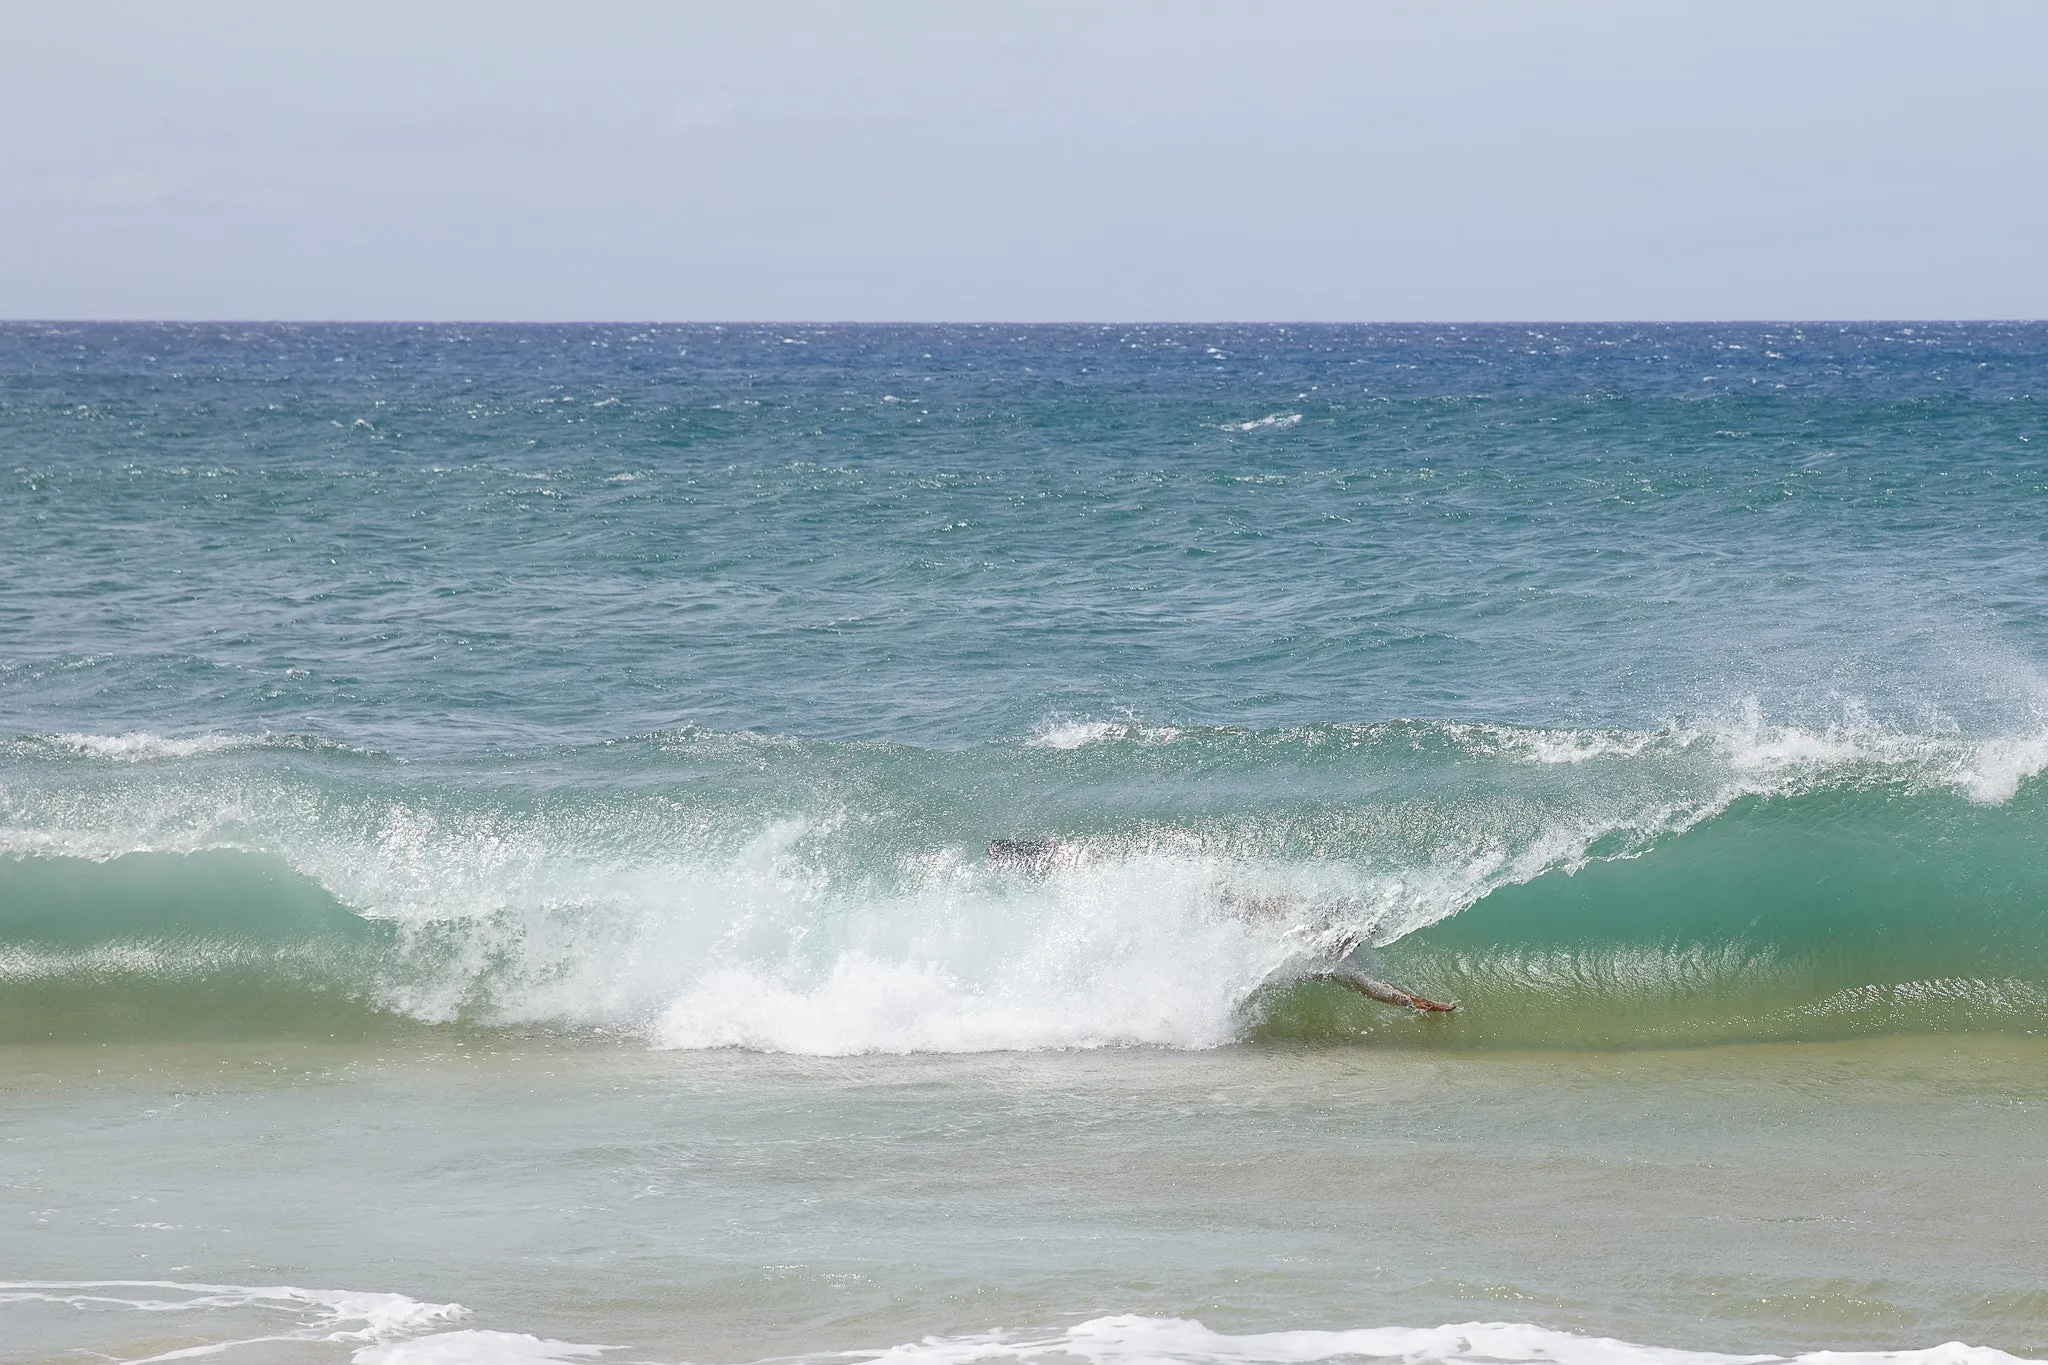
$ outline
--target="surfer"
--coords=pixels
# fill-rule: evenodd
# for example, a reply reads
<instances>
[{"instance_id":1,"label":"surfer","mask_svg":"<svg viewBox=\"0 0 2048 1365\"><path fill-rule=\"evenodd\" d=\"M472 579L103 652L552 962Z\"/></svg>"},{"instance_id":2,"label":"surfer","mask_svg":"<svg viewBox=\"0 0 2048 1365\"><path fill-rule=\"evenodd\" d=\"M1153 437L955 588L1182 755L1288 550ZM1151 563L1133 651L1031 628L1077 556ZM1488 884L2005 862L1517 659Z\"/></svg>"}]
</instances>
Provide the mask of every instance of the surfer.
<instances>
[{"instance_id":1,"label":"surfer","mask_svg":"<svg viewBox=\"0 0 2048 1365\"><path fill-rule=\"evenodd\" d=\"M1375 968L1374 955L1362 944L1355 947L1328 970L1315 974L1318 979L1329 980L1349 987L1377 1001L1418 1011L1448 1013L1457 1010L1457 1003L1435 1001L1378 979L1370 974Z\"/></svg>"},{"instance_id":2,"label":"surfer","mask_svg":"<svg viewBox=\"0 0 2048 1365\"><path fill-rule=\"evenodd\" d=\"M1435 1001L1378 979L1376 956L1368 945L1355 938L1344 941L1328 967L1310 974L1310 979L1326 980L1349 987L1376 1001L1422 1012L1448 1013L1457 1009L1456 1004ZM1082 859L1083 851L1080 845L1053 839L997 839L988 844L989 864L1039 878L1059 867L1073 865ZM1299 904L1292 896L1241 896L1225 891L1224 900L1237 915L1246 918L1268 918L1285 913Z\"/></svg>"}]
</instances>

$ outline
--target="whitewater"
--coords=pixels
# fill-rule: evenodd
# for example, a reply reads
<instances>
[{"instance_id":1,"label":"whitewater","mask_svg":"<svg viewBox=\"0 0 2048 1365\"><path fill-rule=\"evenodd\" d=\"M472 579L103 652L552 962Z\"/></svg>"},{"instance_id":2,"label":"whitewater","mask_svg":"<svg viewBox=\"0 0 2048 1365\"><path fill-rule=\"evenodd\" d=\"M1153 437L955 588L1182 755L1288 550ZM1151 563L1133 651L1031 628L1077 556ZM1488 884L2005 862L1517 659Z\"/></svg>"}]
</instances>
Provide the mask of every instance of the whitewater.
<instances>
[{"instance_id":1,"label":"whitewater","mask_svg":"<svg viewBox=\"0 0 2048 1365\"><path fill-rule=\"evenodd\" d=\"M1440 1361L1987 1365L2048 1354L2041 1289L2048 1004L2048 330L2026 324L1485 327L479 327L4 324L0 357L0 1360L443 1361ZM1453 1014L1393 1009L1324 978L1350 952Z\"/></svg>"},{"instance_id":2,"label":"whitewater","mask_svg":"<svg viewBox=\"0 0 2048 1365\"><path fill-rule=\"evenodd\" d=\"M1763 725L1753 710L1721 729L1589 732L1410 722L1270 731L1062 726L957 753L690 731L471 764L419 764L289 736L54 736L13 742L0 809L12 909L0 977L11 989L7 1036L56 1040L217 1030L291 1037L416 1024L606 1032L663 1047L741 1047L826 1055L1144 1044L1198 1048L1287 1033L1333 1038L1380 1028L1439 1046L1604 1035L1609 1041L1812 1036L1905 1026L2039 1027L2048 943L2032 896L2044 812L2019 789L2048 765L2048 739L1911 736L1860 723L1816 731ZM1337 944L1376 944L1417 986L1473 1002L1458 1020L1389 1019L1306 982ZM1070 854L1042 876L986 858L989 838L1052 830ZM1897 934L1881 955L1854 955L1827 936L1857 929ZM1687 915L1703 880L1723 882L1728 908ZM1228 772L1229 801L1206 810L1189 795ZM1586 900L1630 900L1560 936ZM1086 810L1046 818L1078 784L1090 793ZM1515 897L1567 901L1532 922ZM1723 846L1722 866L1699 868L1701 846ZM1778 866L1794 836L1803 866ZM1864 899L1841 906L1845 879Z\"/></svg>"}]
</instances>

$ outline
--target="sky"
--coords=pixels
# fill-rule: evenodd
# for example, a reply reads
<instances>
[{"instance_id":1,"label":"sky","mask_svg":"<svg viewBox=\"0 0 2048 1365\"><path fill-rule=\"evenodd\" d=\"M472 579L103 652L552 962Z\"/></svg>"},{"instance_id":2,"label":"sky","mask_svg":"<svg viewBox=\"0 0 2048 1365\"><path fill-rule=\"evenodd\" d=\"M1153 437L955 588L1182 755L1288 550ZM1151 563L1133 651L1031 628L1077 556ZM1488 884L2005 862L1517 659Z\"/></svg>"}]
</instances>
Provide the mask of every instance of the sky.
<instances>
[{"instance_id":1,"label":"sky","mask_svg":"<svg viewBox=\"0 0 2048 1365\"><path fill-rule=\"evenodd\" d=\"M2048 2L1713 1L1165 3L642 3L117 3L0 1L0 317L362 320L1273 321L2048 318Z\"/></svg>"}]
</instances>

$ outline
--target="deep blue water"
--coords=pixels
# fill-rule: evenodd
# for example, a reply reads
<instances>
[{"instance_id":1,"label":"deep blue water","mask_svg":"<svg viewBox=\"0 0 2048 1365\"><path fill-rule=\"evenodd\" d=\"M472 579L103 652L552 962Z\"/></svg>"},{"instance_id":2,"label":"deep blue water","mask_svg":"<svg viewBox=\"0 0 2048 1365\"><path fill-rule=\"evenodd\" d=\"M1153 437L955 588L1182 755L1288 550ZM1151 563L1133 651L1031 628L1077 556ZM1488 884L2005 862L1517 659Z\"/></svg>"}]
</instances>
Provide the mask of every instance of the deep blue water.
<instances>
[{"instance_id":1,"label":"deep blue water","mask_svg":"<svg viewBox=\"0 0 2048 1365\"><path fill-rule=\"evenodd\" d=\"M2047 326L934 328L13 326L0 327L1 730L300 731L412 755L618 738L681 726L957 746L1073 719L1271 726L1411 717L1627 726L1718 713L1755 698L1774 719L1823 724L1858 702L1913 727L2007 728L2035 711L2048 642Z\"/></svg>"}]
</instances>

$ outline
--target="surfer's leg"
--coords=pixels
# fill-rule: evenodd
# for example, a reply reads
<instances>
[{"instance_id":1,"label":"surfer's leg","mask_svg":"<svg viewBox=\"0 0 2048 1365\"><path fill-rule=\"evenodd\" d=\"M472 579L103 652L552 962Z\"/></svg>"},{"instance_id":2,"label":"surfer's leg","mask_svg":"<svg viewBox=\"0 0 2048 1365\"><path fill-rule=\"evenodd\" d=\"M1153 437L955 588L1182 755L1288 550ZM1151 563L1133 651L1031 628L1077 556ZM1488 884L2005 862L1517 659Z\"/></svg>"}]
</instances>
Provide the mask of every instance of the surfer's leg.
<instances>
[{"instance_id":1,"label":"surfer's leg","mask_svg":"<svg viewBox=\"0 0 2048 1365\"><path fill-rule=\"evenodd\" d=\"M1457 1004L1433 1001L1384 982L1348 974L1332 974L1330 979L1341 982L1380 1002L1427 1012L1451 1012L1456 1010Z\"/></svg>"},{"instance_id":2,"label":"surfer's leg","mask_svg":"<svg viewBox=\"0 0 2048 1365\"><path fill-rule=\"evenodd\" d=\"M1361 969L1357 961L1361 954L1367 954L1366 961L1372 961L1367 950L1361 949L1345 959L1332 970L1323 974L1324 978L1347 986L1375 1000L1392 1005L1428 1012L1453 1012L1457 1007L1455 1003L1436 1002L1377 979Z\"/></svg>"}]
</instances>

